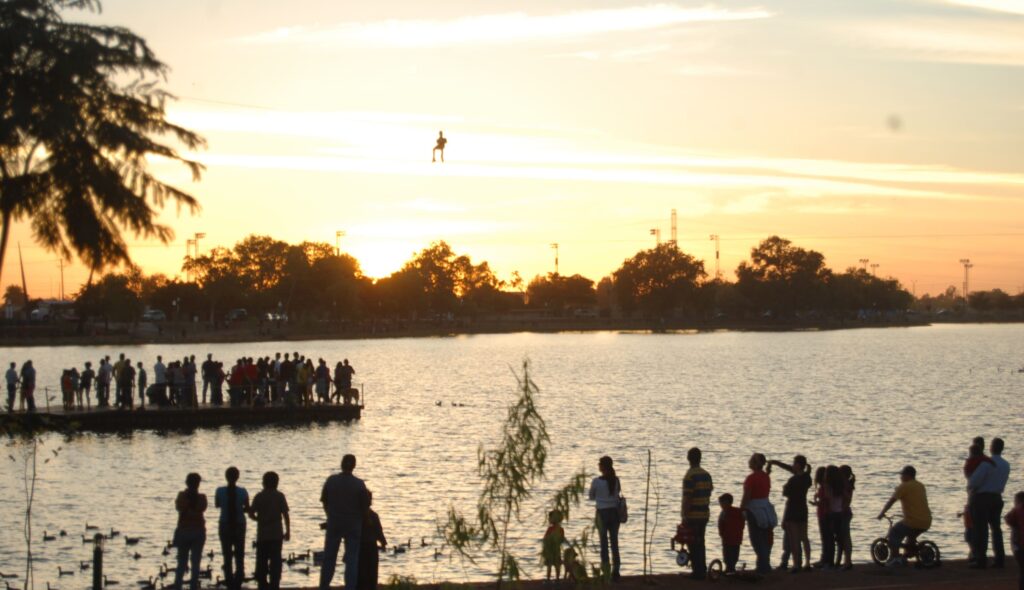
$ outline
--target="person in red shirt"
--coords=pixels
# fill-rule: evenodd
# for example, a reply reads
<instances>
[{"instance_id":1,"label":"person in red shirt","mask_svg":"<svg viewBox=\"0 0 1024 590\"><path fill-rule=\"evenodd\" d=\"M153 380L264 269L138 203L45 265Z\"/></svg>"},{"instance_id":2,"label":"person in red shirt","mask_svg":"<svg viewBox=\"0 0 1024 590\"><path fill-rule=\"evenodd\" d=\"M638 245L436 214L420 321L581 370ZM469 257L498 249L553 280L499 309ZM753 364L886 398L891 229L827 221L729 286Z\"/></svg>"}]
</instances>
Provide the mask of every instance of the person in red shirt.
<instances>
[{"instance_id":1,"label":"person in red shirt","mask_svg":"<svg viewBox=\"0 0 1024 590\"><path fill-rule=\"evenodd\" d=\"M975 437L969 450L969 455L964 464L963 469L965 478L970 478L979 465L985 462L991 463L993 461L984 454L984 437Z\"/></svg>"},{"instance_id":2,"label":"person in red shirt","mask_svg":"<svg viewBox=\"0 0 1024 590\"><path fill-rule=\"evenodd\" d=\"M770 558L773 530L778 520L773 507L768 499L770 491L770 477L764 470L767 461L764 455L760 453L754 453L748 462L751 472L744 481L743 488L743 497L739 508L745 511L749 527L749 536L751 544L757 556L757 564L756 571L761 574L767 574L771 572Z\"/></svg>"},{"instance_id":3,"label":"person in red shirt","mask_svg":"<svg viewBox=\"0 0 1024 590\"><path fill-rule=\"evenodd\" d=\"M721 510L718 522L718 528L722 543L723 558L726 573L734 573L736 564L739 557L745 523L742 510L733 506L734 500L732 494L724 493L719 498L719 503Z\"/></svg>"},{"instance_id":4,"label":"person in red shirt","mask_svg":"<svg viewBox=\"0 0 1024 590\"><path fill-rule=\"evenodd\" d=\"M1024 590L1024 550L1021 545L1022 540L1024 533L1024 490L1015 494L1014 501L1014 507L1005 517L1005 522L1009 527L1011 534L1011 545L1013 553L1018 563L1019 575L1019 579L1018 586L1019 590Z\"/></svg>"}]
</instances>

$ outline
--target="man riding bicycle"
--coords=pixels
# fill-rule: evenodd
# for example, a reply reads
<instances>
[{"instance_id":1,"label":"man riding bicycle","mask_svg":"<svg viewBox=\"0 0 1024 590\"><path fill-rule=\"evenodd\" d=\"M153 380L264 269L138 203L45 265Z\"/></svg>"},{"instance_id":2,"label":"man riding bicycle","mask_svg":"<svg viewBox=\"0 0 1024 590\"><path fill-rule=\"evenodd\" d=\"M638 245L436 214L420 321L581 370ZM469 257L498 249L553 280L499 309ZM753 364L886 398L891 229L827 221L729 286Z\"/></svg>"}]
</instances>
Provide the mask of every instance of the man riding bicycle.
<instances>
[{"instance_id":1,"label":"man riding bicycle","mask_svg":"<svg viewBox=\"0 0 1024 590\"><path fill-rule=\"evenodd\" d=\"M894 505L897 500L901 503L904 518L893 526L890 531L888 541L890 549L889 565L895 564L899 554L899 550L905 538L909 536L915 542L918 536L929 529L931 525L932 518L924 485L916 480L916 469L909 465L904 467L900 473L901 482L878 516L878 520L883 519L887 511Z\"/></svg>"}]
</instances>

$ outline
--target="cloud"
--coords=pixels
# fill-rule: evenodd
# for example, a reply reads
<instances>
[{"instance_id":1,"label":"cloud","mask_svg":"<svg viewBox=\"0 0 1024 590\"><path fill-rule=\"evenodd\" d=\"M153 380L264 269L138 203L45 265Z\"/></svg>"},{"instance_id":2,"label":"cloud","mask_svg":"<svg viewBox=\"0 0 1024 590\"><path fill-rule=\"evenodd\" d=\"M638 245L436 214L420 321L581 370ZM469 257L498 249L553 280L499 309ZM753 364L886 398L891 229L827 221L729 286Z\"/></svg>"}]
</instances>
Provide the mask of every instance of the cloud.
<instances>
[{"instance_id":1,"label":"cloud","mask_svg":"<svg viewBox=\"0 0 1024 590\"><path fill-rule=\"evenodd\" d=\"M985 21L962 22L943 19L934 19L903 24L872 23L854 27L853 33L860 42L865 41L882 49L895 53L898 58L937 62L1013 66L1024 66L1024 22L1008 21L989 22Z\"/></svg>"},{"instance_id":2,"label":"cloud","mask_svg":"<svg viewBox=\"0 0 1024 590\"><path fill-rule=\"evenodd\" d=\"M742 77L758 75L757 73L749 70L722 65L706 64L708 65L692 65L684 66L676 70L677 74L688 77L710 77L714 78L725 77Z\"/></svg>"},{"instance_id":3,"label":"cloud","mask_svg":"<svg viewBox=\"0 0 1024 590\"><path fill-rule=\"evenodd\" d=\"M1024 15L1024 1L1020 0L946 0L947 4L971 8L975 8L989 11L1020 15Z\"/></svg>"},{"instance_id":4,"label":"cloud","mask_svg":"<svg viewBox=\"0 0 1024 590\"><path fill-rule=\"evenodd\" d=\"M607 60L618 63L631 63L649 61L657 55L671 50L672 46L668 44L654 44L633 47L629 47L611 51L585 50L557 54L551 57L580 59L591 61Z\"/></svg>"},{"instance_id":5,"label":"cloud","mask_svg":"<svg viewBox=\"0 0 1024 590\"><path fill-rule=\"evenodd\" d=\"M773 14L763 8L727 9L710 5L698 8L690 8L669 4L654 4L643 6L575 11L561 14L535 15L519 12L465 17L448 20L391 20L357 23L347 23L328 28L286 27L241 38L242 42L258 44L290 44L351 47L409 48L446 47L465 45L492 45L544 41L560 41L611 33L646 31L693 23L726 22L770 18Z\"/></svg>"}]
</instances>

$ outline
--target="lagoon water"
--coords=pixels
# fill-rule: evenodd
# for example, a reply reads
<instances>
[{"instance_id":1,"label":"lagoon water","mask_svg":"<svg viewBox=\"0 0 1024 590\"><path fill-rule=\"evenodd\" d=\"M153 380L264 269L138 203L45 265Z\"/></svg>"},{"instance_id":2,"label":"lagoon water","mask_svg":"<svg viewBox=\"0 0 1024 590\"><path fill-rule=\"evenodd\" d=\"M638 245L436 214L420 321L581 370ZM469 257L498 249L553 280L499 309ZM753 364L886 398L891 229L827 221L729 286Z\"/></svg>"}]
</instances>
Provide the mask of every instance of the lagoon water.
<instances>
[{"instance_id":1,"label":"lagoon water","mask_svg":"<svg viewBox=\"0 0 1024 590\"><path fill-rule=\"evenodd\" d=\"M319 488L345 452L355 453L391 544L413 541L409 553L381 556L381 576L412 575L421 581L484 580L497 564L488 556L476 564L434 555L436 525L452 504L471 515L480 485L475 469L477 448L497 441L506 406L515 394L514 370L528 357L552 440L547 476L523 511L524 527L513 530L515 548L533 578L544 575L538 563L546 500L578 468L594 473L600 454L614 456L631 508L631 521L622 527L623 574L641 570L645 480L642 465L651 449L654 462L650 508L655 572L678 571L668 541L678 520L686 449L699 444L718 493L740 494L748 456L755 450L784 461L801 452L814 464L850 464L857 475L853 525L854 561L865 562L871 540L886 531L874 517L898 481L897 471L912 462L928 490L934 518L931 537L948 557L966 556L958 513L966 500L961 465L972 436L1004 436L1013 470L1008 492L1024 489L1024 412L1020 402L1024 384L1024 325L957 326L794 333L629 334L617 333L519 334L443 338L129 347L122 350L151 367L157 353L169 358L210 353L223 360L297 350L311 358L351 359L366 390L366 409L359 423L280 428L200 430L190 434L141 432L130 435L47 436L43 456L62 446L59 456L41 466L34 515L37 582L51 581L64 590L88 587L89 571L58 579L57 566L68 569L91 557L91 546L80 542L86 522L144 539L132 548L119 538L109 542L106 571L129 588L175 560L160 553L175 523L173 500L189 470L204 475L202 491L211 496L227 465L238 465L251 495L258 491L261 472L276 469L292 509L293 537L284 552L301 552L321 546ZM5 466L0 475L0 572L24 569L22 474L5 456L20 453L23 443L4 441ZM55 383L60 368L122 351L89 347L0 348L0 361L34 359L41 386ZM308 576L285 566L284 586L315 586L317 569ZM593 511L586 505L566 523L567 534L576 535ZM783 472L773 473L772 496L781 513ZM219 550L212 505L206 551ZM714 527L708 533L710 557L721 553ZM41 540L43 530L70 534L50 543ZM740 560L752 563L752 552L745 543ZM813 553L820 547L812 524Z\"/></svg>"}]
</instances>

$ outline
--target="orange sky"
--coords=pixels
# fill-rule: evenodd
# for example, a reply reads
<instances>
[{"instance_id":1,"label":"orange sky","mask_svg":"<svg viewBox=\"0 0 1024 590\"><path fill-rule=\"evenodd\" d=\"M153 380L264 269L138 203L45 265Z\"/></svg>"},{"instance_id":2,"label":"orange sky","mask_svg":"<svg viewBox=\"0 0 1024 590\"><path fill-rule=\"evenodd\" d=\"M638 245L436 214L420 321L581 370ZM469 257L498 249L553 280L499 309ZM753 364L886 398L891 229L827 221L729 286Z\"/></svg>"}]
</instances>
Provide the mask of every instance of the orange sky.
<instances>
[{"instance_id":1,"label":"orange sky","mask_svg":"<svg viewBox=\"0 0 1024 590\"><path fill-rule=\"evenodd\" d=\"M196 217L164 212L179 235L170 247L133 241L133 255L146 271L178 274L187 236L204 231L200 246L229 245L253 232L288 240L334 241L337 229L346 231L341 247L358 258L371 276L385 276L432 240L444 239L476 260L488 260L502 279L517 270L526 277L553 270L552 241L560 244L561 271L601 278L638 250L653 245L652 227L668 239L670 209L679 210L679 246L715 267L711 234L719 234L726 277L759 239L776 233L824 253L830 266L841 270L866 257L919 293L936 292L962 281L961 257L973 259L972 288L1020 291L1024 282L1024 2L1009 0L864 0L672 2L380 2L357 4L315 0L286 4L257 0L107 0L100 16L68 15L129 27L143 35L172 70L166 86L182 98L170 107L170 118L207 136L209 148L195 156L208 166L202 182L192 185L183 169L153 162L164 177L193 191L204 207ZM59 295L58 259L34 245L26 228L17 227L4 270L4 284L17 280L17 241L22 243L32 296ZM440 128L450 138L445 164L431 164L428 153ZM81 265L72 260L64 273L69 294L85 277Z\"/></svg>"}]
</instances>

